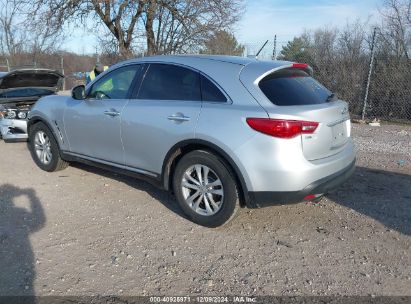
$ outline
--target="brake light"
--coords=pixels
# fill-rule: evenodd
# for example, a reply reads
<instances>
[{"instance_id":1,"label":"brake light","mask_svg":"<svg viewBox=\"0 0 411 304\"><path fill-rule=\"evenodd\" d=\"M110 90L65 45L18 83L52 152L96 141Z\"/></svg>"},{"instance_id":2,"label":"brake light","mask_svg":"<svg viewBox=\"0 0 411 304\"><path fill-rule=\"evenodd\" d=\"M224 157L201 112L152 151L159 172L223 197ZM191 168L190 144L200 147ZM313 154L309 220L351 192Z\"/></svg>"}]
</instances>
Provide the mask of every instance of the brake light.
<instances>
[{"instance_id":1,"label":"brake light","mask_svg":"<svg viewBox=\"0 0 411 304\"><path fill-rule=\"evenodd\" d=\"M303 200L306 201L308 201L316 198L316 195L314 194L309 195L305 196Z\"/></svg>"},{"instance_id":2,"label":"brake light","mask_svg":"<svg viewBox=\"0 0 411 304\"><path fill-rule=\"evenodd\" d=\"M293 63L292 66L292 68L307 69L309 68L309 65L304 63Z\"/></svg>"},{"instance_id":3,"label":"brake light","mask_svg":"<svg viewBox=\"0 0 411 304\"><path fill-rule=\"evenodd\" d=\"M318 122L300 121L294 120L285 120L262 118L247 118L246 121L249 126L253 129L257 131L274 137L283 138L289 139L297 136L303 134L310 134L314 133L317 128L319 124Z\"/></svg>"}]
</instances>

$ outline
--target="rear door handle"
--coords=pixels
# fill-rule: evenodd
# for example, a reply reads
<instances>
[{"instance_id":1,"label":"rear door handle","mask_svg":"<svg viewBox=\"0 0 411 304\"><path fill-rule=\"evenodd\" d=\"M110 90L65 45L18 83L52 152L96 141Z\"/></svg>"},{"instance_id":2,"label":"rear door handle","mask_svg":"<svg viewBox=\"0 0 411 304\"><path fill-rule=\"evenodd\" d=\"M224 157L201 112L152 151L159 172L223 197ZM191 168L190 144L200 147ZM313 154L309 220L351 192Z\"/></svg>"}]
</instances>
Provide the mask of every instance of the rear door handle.
<instances>
[{"instance_id":1,"label":"rear door handle","mask_svg":"<svg viewBox=\"0 0 411 304\"><path fill-rule=\"evenodd\" d=\"M178 113L174 114L170 116L168 116L168 120L171 120L177 122L183 122L190 121L190 117L188 117L181 113Z\"/></svg>"},{"instance_id":2,"label":"rear door handle","mask_svg":"<svg viewBox=\"0 0 411 304\"><path fill-rule=\"evenodd\" d=\"M120 112L116 111L115 109L112 109L108 111L104 111L104 114L108 116L114 117L120 115Z\"/></svg>"}]
</instances>

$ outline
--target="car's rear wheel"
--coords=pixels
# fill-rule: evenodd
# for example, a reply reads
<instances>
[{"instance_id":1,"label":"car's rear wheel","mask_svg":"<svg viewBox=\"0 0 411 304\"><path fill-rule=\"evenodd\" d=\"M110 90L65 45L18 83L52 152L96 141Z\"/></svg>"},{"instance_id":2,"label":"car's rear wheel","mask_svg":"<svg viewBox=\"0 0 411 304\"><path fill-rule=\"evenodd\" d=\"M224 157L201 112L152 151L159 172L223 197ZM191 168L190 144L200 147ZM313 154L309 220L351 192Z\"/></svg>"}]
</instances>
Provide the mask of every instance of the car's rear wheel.
<instances>
[{"instance_id":1,"label":"car's rear wheel","mask_svg":"<svg viewBox=\"0 0 411 304\"><path fill-rule=\"evenodd\" d=\"M29 137L29 144L31 155L34 161L42 170L50 172L58 171L63 169L67 167L68 163L60 158L60 154L59 147L50 129L43 123L39 122L34 125L30 128Z\"/></svg>"},{"instance_id":2,"label":"car's rear wheel","mask_svg":"<svg viewBox=\"0 0 411 304\"><path fill-rule=\"evenodd\" d=\"M215 227L220 226L230 221L234 216L239 206L238 199L238 191L236 182L232 172L223 160L218 156L206 151L194 151L183 156L177 164L174 174L173 181L173 186L175 195L180 206L190 219L196 223L208 227Z\"/></svg>"}]
</instances>

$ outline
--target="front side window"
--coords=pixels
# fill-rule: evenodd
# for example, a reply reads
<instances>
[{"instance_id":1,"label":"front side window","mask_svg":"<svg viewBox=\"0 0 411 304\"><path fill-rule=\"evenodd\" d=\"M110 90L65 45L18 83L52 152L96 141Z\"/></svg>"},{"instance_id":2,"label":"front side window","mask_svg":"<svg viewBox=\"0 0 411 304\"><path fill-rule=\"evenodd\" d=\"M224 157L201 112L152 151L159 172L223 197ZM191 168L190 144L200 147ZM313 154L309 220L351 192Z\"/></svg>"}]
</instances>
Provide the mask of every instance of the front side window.
<instances>
[{"instance_id":1,"label":"front side window","mask_svg":"<svg viewBox=\"0 0 411 304\"><path fill-rule=\"evenodd\" d=\"M159 100L171 100L194 101L201 101L200 76L197 72L183 67L165 64L150 64L140 88L138 95L138 99Z\"/></svg>"},{"instance_id":2,"label":"front side window","mask_svg":"<svg viewBox=\"0 0 411 304\"><path fill-rule=\"evenodd\" d=\"M128 93L135 77L137 73L141 72L142 66L140 65L134 65L130 66L123 67L111 72L100 79L94 84L88 94L88 98L103 99L125 99L128 97Z\"/></svg>"}]
</instances>

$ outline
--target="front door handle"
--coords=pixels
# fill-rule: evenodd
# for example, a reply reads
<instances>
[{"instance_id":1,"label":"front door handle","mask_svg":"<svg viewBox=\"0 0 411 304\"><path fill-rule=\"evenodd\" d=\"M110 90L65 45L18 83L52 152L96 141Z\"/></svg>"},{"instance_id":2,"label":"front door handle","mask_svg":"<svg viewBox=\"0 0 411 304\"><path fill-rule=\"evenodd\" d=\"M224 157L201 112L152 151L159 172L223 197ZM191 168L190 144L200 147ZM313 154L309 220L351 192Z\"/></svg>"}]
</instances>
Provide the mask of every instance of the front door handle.
<instances>
[{"instance_id":1,"label":"front door handle","mask_svg":"<svg viewBox=\"0 0 411 304\"><path fill-rule=\"evenodd\" d=\"M183 122L190 121L190 117L188 117L181 113L178 113L174 114L170 116L168 116L168 120L171 120L177 122Z\"/></svg>"},{"instance_id":2,"label":"front door handle","mask_svg":"<svg viewBox=\"0 0 411 304\"><path fill-rule=\"evenodd\" d=\"M120 112L119 112L114 109L111 109L107 111L104 111L104 114L108 116L113 117L120 115Z\"/></svg>"}]
</instances>

